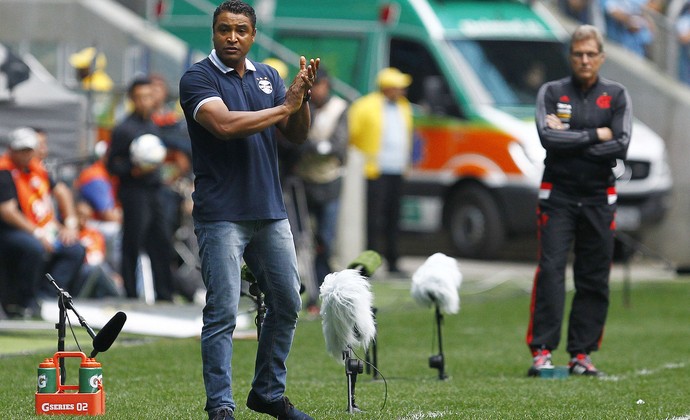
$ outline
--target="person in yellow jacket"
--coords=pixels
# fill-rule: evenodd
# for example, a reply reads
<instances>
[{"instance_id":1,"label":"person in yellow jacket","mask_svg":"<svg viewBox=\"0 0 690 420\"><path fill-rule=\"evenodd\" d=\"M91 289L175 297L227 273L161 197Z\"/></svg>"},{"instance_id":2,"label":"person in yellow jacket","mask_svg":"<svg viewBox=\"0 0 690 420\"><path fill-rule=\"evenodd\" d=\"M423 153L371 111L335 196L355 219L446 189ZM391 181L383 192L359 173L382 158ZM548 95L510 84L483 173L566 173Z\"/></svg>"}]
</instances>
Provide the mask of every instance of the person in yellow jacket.
<instances>
[{"instance_id":1,"label":"person in yellow jacket","mask_svg":"<svg viewBox=\"0 0 690 420\"><path fill-rule=\"evenodd\" d=\"M110 137L110 131L114 125L118 100L114 91L114 82L106 72L107 60L105 54L94 47L88 47L69 55L69 63L74 69L82 91L87 95L87 104L90 115L88 122L89 128L95 128L96 140L103 140L108 141Z\"/></svg>"},{"instance_id":2,"label":"person in yellow jacket","mask_svg":"<svg viewBox=\"0 0 690 420\"><path fill-rule=\"evenodd\" d=\"M361 151L365 159L365 175L367 179L367 248L377 251L385 257L389 273L401 273L398 264L398 230L403 176L410 164L412 148L413 129L411 104L406 97L407 89L412 82L412 77L392 67L381 69L377 76L378 90L368 94L354 101L348 114L348 121L350 144Z\"/></svg>"},{"instance_id":3,"label":"person in yellow jacket","mask_svg":"<svg viewBox=\"0 0 690 420\"><path fill-rule=\"evenodd\" d=\"M109 92L113 89L113 82L109 75L104 71L107 64L107 60L105 56L102 52L98 52L95 47L87 47L69 56L69 62L75 70L78 78L84 91Z\"/></svg>"}]
</instances>

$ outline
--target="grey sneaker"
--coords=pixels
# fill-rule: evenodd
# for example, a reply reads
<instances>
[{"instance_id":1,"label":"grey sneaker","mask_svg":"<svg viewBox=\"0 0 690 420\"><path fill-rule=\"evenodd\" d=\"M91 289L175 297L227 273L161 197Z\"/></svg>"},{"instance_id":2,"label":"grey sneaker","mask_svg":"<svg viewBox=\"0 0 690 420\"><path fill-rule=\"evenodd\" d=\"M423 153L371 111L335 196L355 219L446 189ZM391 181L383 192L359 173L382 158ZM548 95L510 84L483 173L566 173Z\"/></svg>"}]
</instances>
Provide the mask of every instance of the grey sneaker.
<instances>
[{"instance_id":1,"label":"grey sneaker","mask_svg":"<svg viewBox=\"0 0 690 420\"><path fill-rule=\"evenodd\" d=\"M593 364L591 358L586 354L578 354L572 358L568 365L570 373L574 375L593 376L601 376L604 374L598 370Z\"/></svg>"},{"instance_id":2,"label":"grey sneaker","mask_svg":"<svg viewBox=\"0 0 690 420\"><path fill-rule=\"evenodd\" d=\"M533 362L532 366L528 369L528 376L533 377L540 376L542 370L547 369L555 369L552 360L551 351L547 349L537 349L533 351Z\"/></svg>"}]
</instances>

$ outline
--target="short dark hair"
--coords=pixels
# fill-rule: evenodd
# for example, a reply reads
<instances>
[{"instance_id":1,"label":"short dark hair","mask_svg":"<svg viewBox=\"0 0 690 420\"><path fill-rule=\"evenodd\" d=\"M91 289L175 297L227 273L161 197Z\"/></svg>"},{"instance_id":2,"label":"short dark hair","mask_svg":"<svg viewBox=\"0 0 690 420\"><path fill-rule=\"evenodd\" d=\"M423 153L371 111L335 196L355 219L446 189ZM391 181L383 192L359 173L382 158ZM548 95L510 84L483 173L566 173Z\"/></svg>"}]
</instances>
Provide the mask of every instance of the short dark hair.
<instances>
[{"instance_id":1,"label":"short dark hair","mask_svg":"<svg viewBox=\"0 0 690 420\"><path fill-rule=\"evenodd\" d=\"M134 79L130 84L127 91L129 97L130 95L130 98L134 90L138 87L142 85L149 85L151 84L151 80L147 77L142 76Z\"/></svg>"},{"instance_id":2,"label":"short dark hair","mask_svg":"<svg viewBox=\"0 0 690 420\"><path fill-rule=\"evenodd\" d=\"M243 15L249 18L252 24L252 28L256 28L256 24L257 20L255 10L251 6L244 2L239 0L228 0L230 1L225 1L216 8L214 12L213 17L212 28L214 27L218 16L221 12L228 12L234 14Z\"/></svg>"},{"instance_id":3,"label":"short dark hair","mask_svg":"<svg viewBox=\"0 0 690 420\"><path fill-rule=\"evenodd\" d=\"M330 77L328 71L324 66L320 66L317 73L315 82L313 83L318 83L322 81L329 82L330 82Z\"/></svg>"}]
</instances>

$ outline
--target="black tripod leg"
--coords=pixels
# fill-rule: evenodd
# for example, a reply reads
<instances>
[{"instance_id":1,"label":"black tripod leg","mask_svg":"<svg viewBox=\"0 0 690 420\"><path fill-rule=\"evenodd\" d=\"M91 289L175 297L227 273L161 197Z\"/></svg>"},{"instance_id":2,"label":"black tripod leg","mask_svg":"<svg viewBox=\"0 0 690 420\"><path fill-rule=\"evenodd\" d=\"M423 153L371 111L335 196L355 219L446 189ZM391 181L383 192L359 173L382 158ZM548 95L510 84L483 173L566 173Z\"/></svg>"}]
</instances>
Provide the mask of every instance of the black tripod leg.
<instances>
[{"instance_id":1,"label":"black tripod leg","mask_svg":"<svg viewBox=\"0 0 690 420\"><path fill-rule=\"evenodd\" d=\"M351 357L351 350L349 347L348 350L343 351L343 356L345 363L345 369L347 378L348 392L348 402L347 413L356 413L363 411L356 405L355 398L355 391L357 374L363 372L362 362L359 360Z\"/></svg>"}]
</instances>

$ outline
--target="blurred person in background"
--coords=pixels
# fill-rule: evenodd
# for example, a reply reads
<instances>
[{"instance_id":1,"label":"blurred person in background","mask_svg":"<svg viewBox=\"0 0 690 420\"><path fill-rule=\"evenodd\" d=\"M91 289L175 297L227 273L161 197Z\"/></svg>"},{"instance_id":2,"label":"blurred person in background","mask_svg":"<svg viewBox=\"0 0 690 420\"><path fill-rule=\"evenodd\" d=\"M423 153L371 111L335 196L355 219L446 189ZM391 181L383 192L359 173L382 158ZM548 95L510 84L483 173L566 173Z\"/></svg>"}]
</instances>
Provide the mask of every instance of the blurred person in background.
<instances>
[{"instance_id":1,"label":"blurred person in background","mask_svg":"<svg viewBox=\"0 0 690 420\"><path fill-rule=\"evenodd\" d=\"M558 0L558 4L561 11L569 17L578 21L581 23L592 23L590 16L590 9L592 0Z\"/></svg>"},{"instance_id":2,"label":"blurred person in background","mask_svg":"<svg viewBox=\"0 0 690 420\"><path fill-rule=\"evenodd\" d=\"M349 104L343 99L331 93L331 81L326 69L320 68L311 91L310 109L312 118L311 126L306 142L298 146L293 146L291 153L290 172L296 175L303 183L310 218L313 223L316 243L314 272L317 277L317 291L326 275L334 271L331 267L331 259L334 246L342 185L342 180L348 144L347 109ZM311 314L317 315L319 311L317 304L318 296L309 296L307 307Z\"/></svg>"},{"instance_id":3,"label":"blurred person in background","mask_svg":"<svg viewBox=\"0 0 690 420\"><path fill-rule=\"evenodd\" d=\"M106 73L107 60L105 54L94 47L86 47L70 55L69 62L75 71L75 75L81 90L87 97L88 121L89 128L96 130L93 134L97 140L110 140L109 134L114 124L117 100L115 96L113 79Z\"/></svg>"},{"instance_id":4,"label":"blurred person in background","mask_svg":"<svg viewBox=\"0 0 690 420\"><path fill-rule=\"evenodd\" d=\"M95 228L104 236L107 246L106 260L114 270L120 271L122 224L122 210L116 200L115 181L106 168L108 146L105 141L100 141L94 146L95 161L80 171L74 183L74 188L80 200L86 202L92 210L92 215L88 222L90 228Z\"/></svg>"},{"instance_id":5,"label":"blurred person in background","mask_svg":"<svg viewBox=\"0 0 690 420\"><path fill-rule=\"evenodd\" d=\"M141 165L132 158L130 147L134 140L145 134L150 134L160 138L160 130L150 117L155 109L155 100L151 81L147 78L137 78L130 83L128 94L133 106L132 112L113 129L110 149L107 160L108 171L118 179L118 198L123 211L121 273L128 298L137 298L137 264L141 252L145 252L150 258L156 301L172 301L173 287L171 267L172 251L172 240L170 230L167 225L161 197L162 182L160 165Z\"/></svg>"},{"instance_id":6,"label":"blurred person in background","mask_svg":"<svg viewBox=\"0 0 690 420\"><path fill-rule=\"evenodd\" d=\"M611 40L618 43L630 51L642 57L650 58L650 53L649 49L653 41L655 28L653 22L646 14L646 10L649 6L649 0L602 0L602 5L606 23L606 36Z\"/></svg>"},{"instance_id":7,"label":"blurred person in background","mask_svg":"<svg viewBox=\"0 0 690 420\"><path fill-rule=\"evenodd\" d=\"M565 303L565 273L571 249L574 253L573 276L575 289L568 322L567 351L570 355L569 370L572 375L599 376L600 372L592 362L590 354L598 350L602 341L609 304L609 279L614 250L615 218L617 196L613 168L617 159L625 159L632 130L632 104L626 89L621 84L601 77L599 71L605 60L602 35L593 25L581 25L572 34L569 53L572 76L545 83L539 91L536 103L536 124L540 140L546 155L537 211L539 260L534 280L526 340L534 361L528 371L528 376L540 376L544 369L553 369L552 353L560 343Z\"/></svg>"},{"instance_id":8,"label":"blurred person in background","mask_svg":"<svg viewBox=\"0 0 690 420\"><path fill-rule=\"evenodd\" d=\"M161 74L155 73L149 76L153 90L154 102L154 111L151 118L159 128L161 137L167 149L166 157L161 167L161 174L163 185L160 191L166 225L168 229L176 247L178 242L194 241L191 225L191 194L193 190L193 175L191 169L191 143L183 114L178 102L171 101L167 79ZM187 301L192 302L198 289L204 288L197 270L191 272L178 269L184 264L184 260L173 252L172 257L174 289ZM190 226L180 229L186 222Z\"/></svg>"},{"instance_id":9,"label":"blurred person in background","mask_svg":"<svg viewBox=\"0 0 690 420\"><path fill-rule=\"evenodd\" d=\"M69 188L62 183L55 183L35 155L39 145L38 135L32 128L22 127L11 132L9 136L9 150L0 159L0 251L9 267L11 288L16 294L16 307L11 310L6 308L9 315L35 317L40 315L40 299L56 294L54 288L43 276L49 272L60 287L69 291L77 276L84 259L85 251L78 241L78 221L74 207L66 197L71 198L71 194L64 194Z\"/></svg>"},{"instance_id":10,"label":"blurred person in background","mask_svg":"<svg viewBox=\"0 0 690 420\"><path fill-rule=\"evenodd\" d=\"M79 223L79 242L85 249L85 259L78 278L71 292L73 296L89 298L119 297L124 296L124 289L121 277L106 260L107 250L107 243L104 235L98 230L92 227L90 223L93 219L94 210L85 200L79 200L76 205Z\"/></svg>"},{"instance_id":11,"label":"blurred person in background","mask_svg":"<svg viewBox=\"0 0 690 420\"><path fill-rule=\"evenodd\" d=\"M172 236L180 225L184 199L191 193L191 144L184 119L181 110L176 109L170 101L168 82L161 74L153 74L149 77L153 89L154 103L154 111L151 118L159 128L161 137L167 149L167 155L161 170L164 186L162 190L166 220L171 231Z\"/></svg>"},{"instance_id":12,"label":"blurred person in background","mask_svg":"<svg viewBox=\"0 0 690 420\"><path fill-rule=\"evenodd\" d=\"M351 104L348 117L350 143L362 152L365 158L365 176L367 180L367 213L367 248L381 253L386 259L389 274L403 274L398 265L399 252L398 247L400 211L403 177L410 165L413 136L412 106L406 97L407 89L412 82L411 76L391 67L380 70L377 76L378 90L358 99Z\"/></svg>"},{"instance_id":13,"label":"blurred person in background","mask_svg":"<svg viewBox=\"0 0 690 420\"><path fill-rule=\"evenodd\" d=\"M93 208L95 220L106 222L112 222L118 224L122 223L122 211L116 201L116 187L112 176L108 171L106 165L107 160L108 146L106 142L102 141L96 144L94 152L96 160L90 165L81 170L75 182L75 188L80 198L84 200Z\"/></svg>"},{"instance_id":14,"label":"blurred person in background","mask_svg":"<svg viewBox=\"0 0 690 420\"><path fill-rule=\"evenodd\" d=\"M53 186L53 190L52 194L58 211L58 217L65 220L68 224L74 228L76 220L76 203L72 189L65 181L58 179L54 179L49 172L50 181ZM37 146L33 156L46 171L46 161L50 151L47 131L41 128L33 127L32 128L36 134L37 142ZM69 215L74 216L64 216L63 213Z\"/></svg>"},{"instance_id":15,"label":"blurred person in background","mask_svg":"<svg viewBox=\"0 0 690 420\"><path fill-rule=\"evenodd\" d=\"M680 45L679 52L678 76L680 80L689 85L690 85L690 2L686 2L682 8L675 23L675 29L677 38Z\"/></svg>"}]
</instances>

